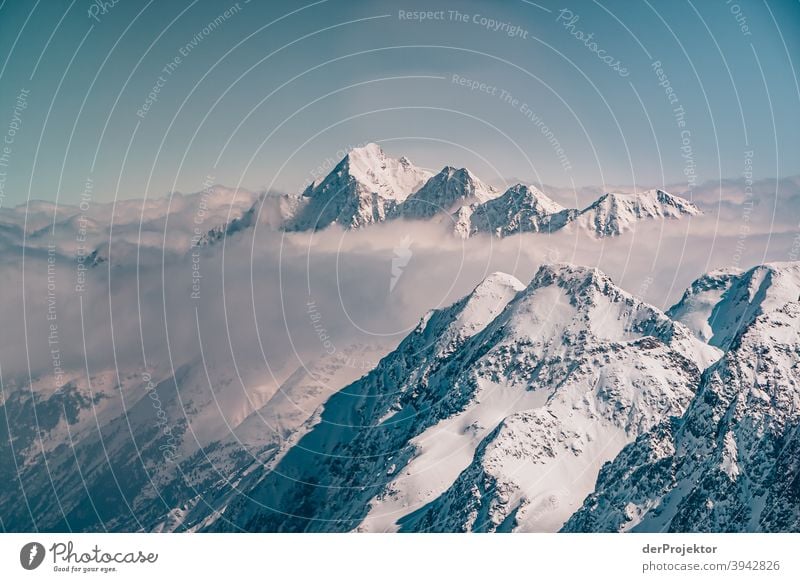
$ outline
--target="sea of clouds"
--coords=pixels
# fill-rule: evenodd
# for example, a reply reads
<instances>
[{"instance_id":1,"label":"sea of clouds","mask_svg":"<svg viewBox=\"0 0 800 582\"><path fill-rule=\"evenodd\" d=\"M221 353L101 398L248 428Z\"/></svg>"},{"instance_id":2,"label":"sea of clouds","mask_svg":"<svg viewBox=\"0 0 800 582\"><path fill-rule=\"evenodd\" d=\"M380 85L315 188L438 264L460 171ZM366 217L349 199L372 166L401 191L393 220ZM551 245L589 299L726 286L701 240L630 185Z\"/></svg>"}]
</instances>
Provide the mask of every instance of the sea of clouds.
<instances>
[{"instance_id":1,"label":"sea of clouds","mask_svg":"<svg viewBox=\"0 0 800 582\"><path fill-rule=\"evenodd\" d=\"M191 248L202 194L95 206L89 211L40 203L0 211L0 277L4 288L0 311L0 369L6 387L23 386L31 379L53 378L59 370L81 373L113 369L169 371L202 357L207 367L233 369L244 384L277 385L298 368L357 343L377 345L384 354L400 341L428 310L448 305L470 291L490 272L505 271L527 283L541 263L568 262L599 267L627 291L664 310L677 301L686 287L701 274L720 267L747 268L765 262L796 259L800 211L800 177L758 181L746 189L743 180L704 185L690 193L705 215L676 221L647 221L619 237L596 239L575 226L552 234L526 234L500 239L482 235L464 241L453 236L448 218L426 222L395 221L352 232L333 227L321 232L285 233L275 228L273 196L218 188L207 198L202 228L207 230L242 215L253 203L260 212L258 223L205 247ZM100 250L101 262L84 270L84 285L78 285L80 246ZM550 189L545 191L567 206L577 194ZM85 242L75 238L81 227L89 232Z\"/></svg>"}]
</instances>

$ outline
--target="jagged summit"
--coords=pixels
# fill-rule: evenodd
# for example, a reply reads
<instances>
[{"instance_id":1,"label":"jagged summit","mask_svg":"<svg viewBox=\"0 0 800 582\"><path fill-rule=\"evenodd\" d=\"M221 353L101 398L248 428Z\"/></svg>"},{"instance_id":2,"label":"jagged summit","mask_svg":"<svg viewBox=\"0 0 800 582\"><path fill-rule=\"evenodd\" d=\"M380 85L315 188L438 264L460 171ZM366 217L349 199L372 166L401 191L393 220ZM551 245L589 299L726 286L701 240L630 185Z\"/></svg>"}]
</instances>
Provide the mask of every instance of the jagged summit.
<instances>
[{"instance_id":1,"label":"jagged summit","mask_svg":"<svg viewBox=\"0 0 800 582\"><path fill-rule=\"evenodd\" d=\"M501 272L495 272L486 277L465 299L456 320L460 332L472 335L487 325L508 303L517 293L525 289L525 285L511 275Z\"/></svg>"},{"instance_id":2,"label":"jagged summit","mask_svg":"<svg viewBox=\"0 0 800 582\"><path fill-rule=\"evenodd\" d=\"M565 531L590 531L791 532L800 527L800 508L796 488L800 474L800 434L797 429L800 422L800 373L797 366L800 349L800 304L794 299L745 323L734 344L721 360L704 373L695 397L683 417L663 422L628 446L601 472L595 490L565 525Z\"/></svg>"},{"instance_id":3,"label":"jagged summit","mask_svg":"<svg viewBox=\"0 0 800 582\"><path fill-rule=\"evenodd\" d=\"M421 219L430 218L437 214L451 212L462 205L479 204L486 202L498 196L499 192L491 186L485 184L467 169L447 166L437 174L428 180L423 187L413 194L402 204L397 207L396 216L411 219Z\"/></svg>"},{"instance_id":4,"label":"jagged summit","mask_svg":"<svg viewBox=\"0 0 800 582\"><path fill-rule=\"evenodd\" d=\"M378 144L369 143L349 151L329 174L310 183L301 194L281 204L288 214L280 226L287 231L319 230L335 225L347 229L356 229L394 219L425 220L450 219L454 234L462 238L483 234L502 237L523 233L551 233L575 223L597 237L615 236L634 229L641 220L672 219L701 214L700 210L689 201L658 189L648 190L633 194L607 193L583 210L563 207L534 186L518 183L502 192L483 182L467 168L448 165L435 174L415 166L407 157L392 158ZM207 238L212 242L219 237L219 233L211 232Z\"/></svg>"},{"instance_id":5,"label":"jagged summit","mask_svg":"<svg viewBox=\"0 0 800 582\"><path fill-rule=\"evenodd\" d=\"M598 286L602 285L606 287L614 284L611 279L597 267L578 265L566 262L552 263L541 265L534 276L531 282L531 287L541 287L553 284L582 285L594 284Z\"/></svg>"},{"instance_id":6,"label":"jagged summit","mask_svg":"<svg viewBox=\"0 0 800 582\"><path fill-rule=\"evenodd\" d=\"M632 341L651 336L662 343L671 345L673 349L704 367L718 359L720 354L717 349L699 342L687 328L671 319L659 309L644 302L622 289L606 274L597 268L566 263L542 264L529 284L508 307L507 311L492 324L520 337L540 334L539 326L551 330L562 329L569 338L580 338L579 344L590 338L600 341Z\"/></svg>"},{"instance_id":7,"label":"jagged summit","mask_svg":"<svg viewBox=\"0 0 800 582\"><path fill-rule=\"evenodd\" d=\"M605 194L592 204L580 212L578 222L600 237L618 235L634 228L636 223L644 219L651 219L664 218L675 219L684 216L693 216L701 214L700 210L692 203L678 196L673 195L658 189L653 189L633 194L611 193Z\"/></svg>"},{"instance_id":8,"label":"jagged summit","mask_svg":"<svg viewBox=\"0 0 800 582\"><path fill-rule=\"evenodd\" d=\"M758 315L770 312L800 298L800 262L776 262L757 266L743 272L731 269L716 271L699 278L684 294L680 302L669 310L671 316L687 324L700 338L726 350Z\"/></svg>"},{"instance_id":9,"label":"jagged summit","mask_svg":"<svg viewBox=\"0 0 800 582\"><path fill-rule=\"evenodd\" d=\"M302 197L304 201L298 213L287 224L287 230L318 230L335 223L344 228L358 228L385 220L393 213L396 206L421 187L430 177L430 173L415 166L405 157L398 159L391 158L377 144L371 143L365 146L351 150L322 181L311 184L303 193Z\"/></svg>"},{"instance_id":10,"label":"jagged summit","mask_svg":"<svg viewBox=\"0 0 800 582\"><path fill-rule=\"evenodd\" d=\"M535 187L517 183L500 196L484 203L467 208L463 207L456 212L454 216L456 234L465 237L482 232L502 237L521 232L548 232L561 228L576 215L577 211L566 209L551 199Z\"/></svg>"},{"instance_id":11,"label":"jagged summit","mask_svg":"<svg viewBox=\"0 0 800 582\"><path fill-rule=\"evenodd\" d=\"M735 278L741 274L743 270L736 268L724 268L715 270L705 274L696 280L687 288L679 302L672 306L667 312L671 318L686 325L697 337L706 342L710 340L714 333L709 321L712 311L724 294L729 289Z\"/></svg>"},{"instance_id":12,"label":"jagged summit","mask_svg":"<svg viewBox=\"0 0 800 582\"><path fill-rule=\"evenodd\" d=\"M597 269L566 264L542 266L527 288L508 275L495 272L454 305L427 313L418 326L371 372L329 399L317 422L270 473L224 510L227 521L217 520L210 529L226 529L231 522L240 528L274 531L360 530L369 531L553 531L559 528L591 490L600 467L628 443L669 416L684 412L710 351L683 326L668 319L662 312L628 295ZM555 483L570 483L569 491L558 489ZM309 484L298 492L297 482ZM340 482L348 487L329 487Z\"/></svg>"},{"instance_id":13,"label":"jagged summit","mask_svg":"<svg viewBox=\"0 0 800 582\"><path fill-rule=\"evenodd\" d=\"M565 209L565 208L550 198L536 187L519 183L510 187L505 194L509 196L519 206L525 206L538 209L543 214L554 214Z\"/></svg>"},{"instance_id":14,"label":"jagged summit","mask_svg":"<svg viewBox=\"0 0 800 582\"><path fill-rule=\"evenodd\" d=\"M431 174L416 167L404 156L398 159L390 158L380 146L374 143L370 143L362 147L352 149L334 170L334 172L345 172L357 182L366 192L375 193L385 198L401 202L421 187ZM319 191L313 194L320 195Z\"/></svg>"},{"instance_id":15,"label":"jagged summit","mask_svg":"<svg viewBox=\"0 0 800 582\"><path fill-rule=\"evenodd\" d=\"M583 210L564 208L534 186L519 184L513 185L501 194L497 189L484 183L466 168L446 166L435 175L415 167L407 158L391 159L377 144L371 143L350 151L328 176L309 185L301 197L308 202L302 205L299 214L287 224L289 230L321 229L335 223L345 228L358 228L371 224L397 218L425 220L441 215L452 217L455 234L463 238L482 233L500 237L529 232L552 232L576 222L597 237L615 236L634 229L639 220L672 219L700 214L700 210L689 201L658 189L648 190L634 194L608 193Z\"/></svg>"},{"instance_id":16,"label":"jagged summit","mask_svg":"<svg viewBox=\"0 0 800 582\"><path fill-rule=\"evenodd\" d=\"M716 270L699 278L670 312L689 322L703 322L702 332L715 344L726 350L723 357L705 370L690 406L680 419L667 419L629 445L600 474L594 491L565 525L564 531L769 531L796 531L800 522L800 505L795 492L800 473L797 457L800 452L800 407L800 262L763 264L742 272L735 269Z\"/></svg>"}]
</instances>

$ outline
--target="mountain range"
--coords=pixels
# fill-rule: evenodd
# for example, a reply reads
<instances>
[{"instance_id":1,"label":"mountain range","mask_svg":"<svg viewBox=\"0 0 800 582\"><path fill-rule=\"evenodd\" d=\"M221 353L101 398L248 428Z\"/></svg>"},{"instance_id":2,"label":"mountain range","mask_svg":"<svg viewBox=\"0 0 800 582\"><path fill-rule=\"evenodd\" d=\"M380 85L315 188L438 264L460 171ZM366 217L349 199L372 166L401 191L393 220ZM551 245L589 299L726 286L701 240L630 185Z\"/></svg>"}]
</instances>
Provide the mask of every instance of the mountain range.
<instances>
[{"instance_id":1,"label":"mountain range","mask_svg":"<svg viewBox=\"0 0 800 582\"><path fill-rule=\"evenodd\" d=\"M5 385L0 460L6 473L18 476L0 486L3 528L10 531L421 531L795 531L800 523L797 464L800 386L800 263L773 263L743 271L715 271L693 282L679 303L665 313L626 292L598 269L567 264L543 265L527 286L509 274L493 273L455 304L428 312L400 344L376 363L358 369L350 361L374 361L381 348L358 345L299 369L281 385L250 386L245 403L232 370L198 361L145 385L138 375L95 374L87 388L72 376L55 392L44 379L34 385ZM164 425L153 424L154 401L163 413Z\"/></svg>"},{"instance_id":2,"label":"mountain range","mask_svg":"<svg viewBox=\"0 0 800 582\"><path fill-rule=\"evenodd\" d=\"M246 492L224 507L225 520L206 521L200 529L276 531L795 531L800 523L797 459L800 389L800 266L796 263L762 265L742 273L716 272L698 279L669 313L705 326L695 330L623 291L597 269L566 265L543 265L527 287L507 274L494 273L457 304L427 313L408 337L369 373L332 396L317 413L307 431L272 470L248 482ZM695 299L711 280L719 282L717 302Z\"/></svg>"},{"instance_id":3,"label":"mountain range","mask_svg":"<svg viewBox=\"0 0 800 582\"><path fill-rule=\"evenodd\" d=\"M526 283L503 271L490 274L456 302L425 312L400 342L350 343L308 360L301 354L281 372L245 365L232 344L214 350L200 333L201 319L214 300L170 316L173 342L202 341L161 363L148 342L150 366L116 350L124 332L115 314L117 335L84 348L85 364L52 373L52 361L14 376L4 361L0 399L0 469L11 478L0 481L0 529L7 531L267 531L460 532L797 531L800 526L800 262L714 270L696 279L666 312L629 293L596 268L564 263L544 263ZM390 220L439 224L478 249L482 235L498 237L578 228L601 240L650 224L699 214L690 202L659 190L605 194L584 209L564 208L533 185L515 184L501 193L464 168L446 167L435 175L372 144L351 151L331 172L296 196L263 195L215 186L199 195L93 205L89 211L37 202L0 212L0 236L9 249L26 248L28 265L46 265L52 244L61 270L54 280L75 282L77 253L109 275L93 302L58 294L58 325L67 330L75 309L101 339L114 301L129 309L139 301L140 337L167 318L166 284L183 287L174 269L218 264L230 291L241 285L253 291L253 314L264 300L253 281L254 256L235 246L228 263L207 261L225 239L263 224L276 238L333 227L364 230ZM319 309L290 334L316 334ZM257 343L263 356L262 336L241 334L239 350ZM29 325L46 324L45 313L32 310L34 296L21 314L37 313ZM223 298L224 323L241 308ZM136 280L111 275L129 268ZM284 310L278 325L290 327ZM76 231L86 234L81 251Z\"/></svg>"},{"instance_id":4,"label":"mountain range","mask_svg":"<svg viewBox=\"0 0 800 582\"><path fill-rule=\"evenodd\" d=\"M281 227L289 231L321 230L334 225L347 229L360 229L379 223L399 219L414 221L436 220L445 224L457 237L466 238L482 233L500 237L529 232L551 232L575 225L599 238L619 235L636 229L639 222L660 219L675 219L700 215L701 211L692 203L678 196L656 189L633 193L607 193L584 209L564 208L533 185L514 184L503 192L483 182L468 169L447 166L435 174L416 167L407 157L391 158L377 144L371 143L350 151L327 176L310 184L299 196L283 195L284 207L292 209ZM228 225L227 235L241 230L242 222L236 219ZM263 203L263 198L255 203L249 213L257 216ZM220 238L227 230L224 224L212 238Z\"/></svg>"},{"instance_id":5,"label":"mountain range","mask_svg":"<svg viewBox=\"0 0 800 582\"><path fill-rule=\"evenodd\" d=\"M664 419L659 425L638 437L601 471L595 490L564 526L564 531L683 531L728 532L769 531L796 532L800 527L800 338L800 264L761 265L742 274L718 273L709 277L727 288L709 316L710 342L725 346L726 351L722 358L704 371L695 396L686 412L681 417Z\"/></svg>"},{"instance_id":6,"label":"mountain range","mask_svg":"<svg viewBox=\"0 0 800 582\"><path fill-rule=\"evenodd\" d=\"M437 173L416 167L406 156L394 160L375 143L353 149L323 178L315 180L297 195L260 192L209 184L200 192L193 195L174 193L167 197L105 203L91 202L81 206L35 201L10 209L0 209L0 242L14 249L23 248L45 250L51 243L65 260L87 257L90 266L105 262L113 254L116 264L136 260L143 264L158 263L165 256L180 258L191 248L219 244L227 237L254 231L255 227L288 232L317 231L332 227L356 230L395 220L435 223L462 240L479 235L502 237L523 233L546 233L577 228L595 238L613 237L659 221L689 218L703 214L692 202L657 189L628 193L606 193L584 209L564 208L533 185L515 184L501 191L483 182L468 169L447 166ZM76 241L79 230L83 244Z\"/></svg>"},{"instance_id":7,"label":"mountain range","mask_svg":"<svg viewBox=\"0 0 800 582\"><path fill-rule=\"evenodd\" d=\"M225 517L249 530L286 531L390 530L411 531L546 531L558 528L589 492L602 463L611 460L622 447L663 418L681 413L687 407L703 368L718 356L715 349L700 342L689 330L623 291L596 269L557 265L542 267L527 288L506 274L493 274L464 299L448 308L427 314L413 332L369 374L337 393L326 403L318 423L247 496L226 509Z\"/></svg>"}]
</instances>

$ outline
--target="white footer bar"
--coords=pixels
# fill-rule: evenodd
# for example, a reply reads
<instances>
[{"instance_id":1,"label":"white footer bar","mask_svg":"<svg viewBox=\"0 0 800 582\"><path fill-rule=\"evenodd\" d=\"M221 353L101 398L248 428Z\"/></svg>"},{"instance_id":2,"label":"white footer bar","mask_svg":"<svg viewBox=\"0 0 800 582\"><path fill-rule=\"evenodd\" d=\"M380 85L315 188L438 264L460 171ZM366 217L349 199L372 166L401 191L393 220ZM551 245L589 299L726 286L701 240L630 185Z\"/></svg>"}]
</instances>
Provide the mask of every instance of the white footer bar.
<instances>
[{"instance_id":1,"label":"white footer bar","mask_svg":"<svg viewBox=\"0 0 800 582\"><path fill-rule=\"evenodd\" d=\"M761 581L800 580L800 534L503 534L497 535L437 534L1 534L0 539L0 570L3 580L163 580L170 576L195 577L199 580L238 580L255 575L260 580L374 581L445 580L594 580L702 580Z\"/></svg>"}]
</instances>

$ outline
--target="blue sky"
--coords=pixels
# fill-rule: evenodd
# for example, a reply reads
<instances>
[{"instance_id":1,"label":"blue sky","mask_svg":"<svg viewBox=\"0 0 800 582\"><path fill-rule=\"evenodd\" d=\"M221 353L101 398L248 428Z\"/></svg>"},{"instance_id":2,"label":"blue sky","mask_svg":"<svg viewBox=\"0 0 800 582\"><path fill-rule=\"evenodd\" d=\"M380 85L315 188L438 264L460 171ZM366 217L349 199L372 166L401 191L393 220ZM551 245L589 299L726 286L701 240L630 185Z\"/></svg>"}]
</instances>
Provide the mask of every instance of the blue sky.
<instances>
[{"instance_id":1,"label":"blue sky","mask_svg":"<svg viewBox=\"0 0 800 582\"><path fill-rule=\"evenodd\" d=\"M209 175L223 185L296 191L321 166L349 146L377 140L390 153L438 171L445 164L467 166L489 182L516 179L559 186L632 184L659 185L736 178L751 167L755 179L800 174L800 90L791 56L800 54L800 3L743 1L551 2L375 2L332 0L317 2L152 2L121 0L103 11L88 1L4 1L0 7L0 134L15 130L2 180L5 207L33 198L77 204L89 178L96 200L163 195L171 190L197 192ZM400 16L401 12L435 11L429 21Z\"/></svg>"}]
</instances>

